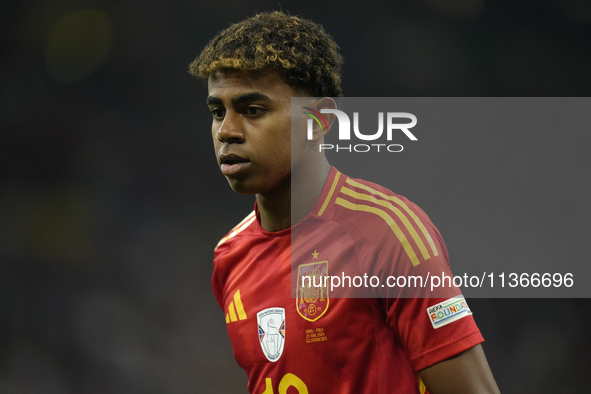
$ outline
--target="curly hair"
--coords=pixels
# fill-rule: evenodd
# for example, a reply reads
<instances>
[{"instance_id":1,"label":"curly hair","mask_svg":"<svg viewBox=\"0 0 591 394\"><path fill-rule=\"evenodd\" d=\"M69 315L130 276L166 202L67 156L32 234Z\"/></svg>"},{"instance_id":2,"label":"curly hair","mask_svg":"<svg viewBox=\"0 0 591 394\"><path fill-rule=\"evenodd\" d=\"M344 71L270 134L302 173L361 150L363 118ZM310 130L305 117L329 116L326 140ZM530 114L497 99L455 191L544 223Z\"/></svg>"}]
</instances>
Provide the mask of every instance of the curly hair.
<instances>
[{"instance_id":1,"label":"curly hair","mask_svg":"<svg viewBox=\"0 0 591 394\"><path fill-rule=\"evenodd\" d=\"M248 70L277 69L286 83L296 90L301 90L315 97L341 97L340 74L343 61L339 48L331 36L319 25L309 20L275 11L256 14L252 17L231 25L211 40L201 53L189 66L189 73L206 80L211 74L223 69Z\"/></svg>"}]
</instances>

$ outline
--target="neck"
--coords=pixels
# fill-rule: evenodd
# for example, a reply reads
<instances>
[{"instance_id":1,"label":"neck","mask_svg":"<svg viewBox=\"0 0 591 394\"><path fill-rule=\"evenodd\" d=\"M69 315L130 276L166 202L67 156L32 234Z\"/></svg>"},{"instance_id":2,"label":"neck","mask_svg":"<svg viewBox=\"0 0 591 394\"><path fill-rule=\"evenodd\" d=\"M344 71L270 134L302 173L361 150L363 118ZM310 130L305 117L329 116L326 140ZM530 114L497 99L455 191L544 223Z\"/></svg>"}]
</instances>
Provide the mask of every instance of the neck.
<instances>
[{"instance_id":1,"label":"neck","mask_svg":"<svg viewBox=\"0 0 591 394\"><path fill-rule=\"evenodd\" d=\"M272 232L284 230L290 228L294 224L305 218L312 210L322 191L330 171L330 166L327 160L323 156L323 160L315 166L305 166L297 170L292 170L291 176L285 180L286 184L276 188L272 191L264 194L257 194L256 199L262 228ZM298 203L292 205L292 199Z\"/></svg>"}]
</instances>

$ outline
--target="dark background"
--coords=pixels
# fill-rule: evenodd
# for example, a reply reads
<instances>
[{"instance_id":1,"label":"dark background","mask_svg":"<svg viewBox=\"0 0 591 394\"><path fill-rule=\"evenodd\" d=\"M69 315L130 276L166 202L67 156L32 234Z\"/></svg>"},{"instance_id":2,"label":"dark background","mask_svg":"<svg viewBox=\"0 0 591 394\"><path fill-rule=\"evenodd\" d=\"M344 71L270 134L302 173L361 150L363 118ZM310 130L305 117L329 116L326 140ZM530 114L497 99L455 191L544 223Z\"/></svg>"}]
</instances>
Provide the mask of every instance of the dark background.
<instances>
[{"instance_id":1,"label":"dark background","mask_svg":"<svg viewBox=\"0 0 591 394\"><path fill-rule=\"evenodd\" d=\"M253 197L235 196L217 169L211 143L205 86L186 74L187 66L217 31L258 11L281 9L321 22L340 44L344 56L343 87L346 96L588 96L591 89L591 4L579 0L545 1L427 0L386 4L345 1L336 3L271 1L202 3L195 1L26 1L3 4L0 16L1 41L0 228L0 393L246 393L246 376L233 360L223 315L211 293L212 250L219 238L252 209ZM586 299L471 299L470 304L486 340L485 351L503 393L556 393L585 392L591 342L588 335L590 302ZM396 192L418 202L426 210L447 241L451 257L463 250L462 235L487 227L487 222L473 218L470 228L454 222L449 201L410 182ZM457 190L502 184L502 173L510 172L500 151L496 162L473 184L464 185L454 177L454 170L460 167L453 156L441 155L432 167ZM588 184L587 168L557 167L576 182ZM576 215L564 216L564 228L575 222L586 230ZM589 245L582 254L568 257L589 263ZM544 135L558 147L566 136ZM503 243L482 252L502 255ZM478 144L472 154L488 153L486 144ZM560 154L567 160L572 153L564 149ZM533 170L539 183L544 173ZM567 191L561 203L570 204ZM549 190L562 187L548 182Z\"/></svg>"}]
</instances>

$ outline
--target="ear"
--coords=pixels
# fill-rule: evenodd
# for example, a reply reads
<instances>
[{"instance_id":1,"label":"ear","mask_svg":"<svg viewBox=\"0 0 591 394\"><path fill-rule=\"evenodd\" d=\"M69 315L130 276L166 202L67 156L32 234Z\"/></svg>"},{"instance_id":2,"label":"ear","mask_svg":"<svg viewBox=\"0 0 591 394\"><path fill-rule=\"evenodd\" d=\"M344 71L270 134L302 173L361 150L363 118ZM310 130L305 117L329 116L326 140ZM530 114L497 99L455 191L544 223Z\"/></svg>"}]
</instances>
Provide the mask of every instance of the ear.
<instances>
[{"instance_id":1,"label":"ear","mask_svg":"<svg viewBox=\"0 0 591 394\"><path fill-rule=\"evenodd\" d=\"M315 119L311 119L313 124L312 131L313 135L311 141L318 142L326 135L334 123L336 118L335 114L322 114L320 109L337 109L336 101L329 97L324 97L310 104L309 109L313 110Z\"/></svg>"}]
</instances>

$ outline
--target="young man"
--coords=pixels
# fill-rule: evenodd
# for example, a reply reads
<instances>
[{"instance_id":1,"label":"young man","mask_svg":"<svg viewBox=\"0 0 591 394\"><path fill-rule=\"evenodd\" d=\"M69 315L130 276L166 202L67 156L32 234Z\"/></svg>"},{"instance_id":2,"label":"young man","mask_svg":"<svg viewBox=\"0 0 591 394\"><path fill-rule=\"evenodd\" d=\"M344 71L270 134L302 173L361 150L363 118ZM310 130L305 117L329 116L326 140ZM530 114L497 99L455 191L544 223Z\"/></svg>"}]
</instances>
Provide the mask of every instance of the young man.
<instances>
[{"instance_id":1,"label":"young man","mask_svg":"<svg viewBox=\"0 0 591 394\"><path fill-rule=\"evenodd\" d=\"M328 116L328 127L315 127L311 139L306 138L305 119L294 119L296 126L292 128L291 97L306 97L305 106L315 111L336 108L332 97L342 96L339 76L342 60L335 42L320 26L310 21L276 12L259 14L231 26L217 35L190 66L190 73L208 80L208 105L212 114L212 135L219 166L233 190L240 194L256 194L255 210L219 242L215 250L213 282L214 293L226 316L227 327L237 361L249 376L248 390L252 393L499 393L479 343L483 340L467 306L445 322L430 317L430 308L444 308L462 298L458 291L446 298L332 298L322 290L298 287L296 299L291 296L292 272L305 271L322 277L343 263L356 263L360 269L377 266L386 273L408 272L407 267L428 267L449 271L447 252L438 232L425 214L416 205L384 188L364 181L351 179L330 166L318 146L335 119ZM291 243L294 229L305 229L297 247Z\"/></svg>"}]
</instances>

